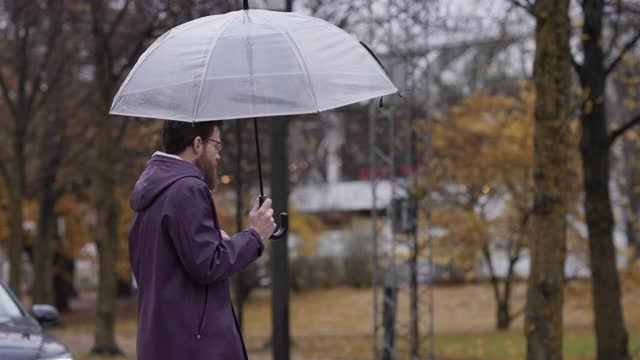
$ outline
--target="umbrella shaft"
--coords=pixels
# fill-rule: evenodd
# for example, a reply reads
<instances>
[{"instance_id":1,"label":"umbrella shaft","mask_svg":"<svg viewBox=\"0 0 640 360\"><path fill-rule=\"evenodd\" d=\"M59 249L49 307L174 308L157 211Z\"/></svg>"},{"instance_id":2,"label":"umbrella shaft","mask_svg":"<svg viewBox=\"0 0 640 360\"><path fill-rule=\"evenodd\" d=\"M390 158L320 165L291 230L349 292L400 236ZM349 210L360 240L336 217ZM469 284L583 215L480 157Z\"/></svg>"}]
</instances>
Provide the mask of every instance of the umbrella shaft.
<instances>
[{"instance_id":1,"label":"umbrella shaft","mask_svg":"<svg viewBox=\"0 0 640 360\"><path fill-rule=\"evenodd\" d=\"M264 197L263 182L262 177L261 160L260 149L258 133L258 129L257 118L254 118L254 127L255 137L257 156L258 171L260 188L260 193L261 197Z\"/></svg>"}]
</instances>

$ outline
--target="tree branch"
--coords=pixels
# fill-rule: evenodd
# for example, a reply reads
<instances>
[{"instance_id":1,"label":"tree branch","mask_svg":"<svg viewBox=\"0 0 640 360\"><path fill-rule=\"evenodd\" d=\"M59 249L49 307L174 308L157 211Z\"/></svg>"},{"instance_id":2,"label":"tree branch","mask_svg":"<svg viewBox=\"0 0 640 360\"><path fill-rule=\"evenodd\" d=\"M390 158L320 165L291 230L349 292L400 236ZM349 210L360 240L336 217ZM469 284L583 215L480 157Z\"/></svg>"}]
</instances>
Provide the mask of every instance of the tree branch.
<instances>
[{"instance_id":1,"label":"tree branch","mask_svg":"<svg viewBox=\"0 0 640 360\"><path fill-rule=\"evenodd\" d=\"M73 56L70 52L60 63L59 67L54 72L54 76L48 83L47 90L41 92L41 96L38 102L34 108L36 111L40 109L47 100L48 97L54 89L56 89L61 80L66 76L64 70L68 65ZM32 105L35 99L30 99L30 105Z\"/></svg>"},{"instance_id":2,"label":"tree branch","mask_svg":"<svg viewBox=\"0 0 640 360\"><path fill-rule=\"evenodd\" d=\"M490 275L490 280L492 284L493 289L496 302L499 302L501 297L498 279L494 268L492 263L492 259L490 250L486 244L480 248L483 255L488 266Z\"/></svg>"},{"instance_id":3,"label":"tree branch","mask_svg":"<svg viewBox=\"0 0 640 360\"><path fill-rule=\"evenodd\" d=\"M614 131L609 135L608 144L609 148L615 141L615 140L627 131L636 125L640 124L640 115L636 115L635 118L634 118Z\"/></svg>"},{"instance_id":4,"label":"tree branch","mask_svg":"<svg viewBox=\"0 0 640 360\"><path fill-rule=\"evenodd\" d=\"M616 44L620 34L620 24L622 16L621 17L622 9L622 0L617 0L615 7L616 12L608 16L616 15L615 20L612 26L612 33L610 42L606 49L605 53L608 54L612 53L615 45Z\"/></svg>"},{"instance_id":5,"label":"tree branch","mask_svg":"<svg viewBox=\"0 0 640 360\"><path fill-rule=\"evenodd\" d=\"M126 14L128 10L130 4L130 0L126 0L125 3L122 8L118 13L116 17L107 30L107 36L106 34L107 39L111 39L112 36L115 31L116 30Z\"/></svg>"},{"instance_id":6,"label":"tree branch","mask_svg":"<svg viewBox=\"0 0 640 360\"><path fill-rule=\"evenodd\" d=\"M47 48L45 54L39 63L36 76L32 82L31 93L27 95L27 108L31 109L38 94L43 92L40 89L43 76L46 72L51 60L51 55L56 47L59 38L62 31L62 24L64 20L64 10L60 10L60 12L49 15L51 19L53 19L51 27L47 39ZM62 63L61 69L58 69L58 75L67 62L66 59ZM50 87L51 87L51 84L46 84Z\"/></svg>"},{"instance_id":7,"label":"tree branch","mask_svg":"<svg viewBox=\"0 0 640 360\"><path fill-rule=\"evenodd\" d=\"M17 94L18 110L23 111L25 106L24 101L27 100L26 93L26 87L29 75L29 53L30 55L29 49L31 30L31 26L27 25L25 20L23 20L24 27L19 30L18 34L23 30L23 35L18 35L20 41L16 45L16 59L15 66L16 74L18 74L17 81Z\"/></svg>"},{"instance_id":8,"label":"tree branch","mask_svg":"<svg viewBox=\"0 0 640 360\"><path fill-rule=\"evenodd\" d=\"M63 159L61 163L60 168L67 168L70 164L75 163L77 158L81 155L86 154L86 150L88 146L89 146L96 141L96 131L89 131L84 134L85 136L84 141L76 143L76 147L69 149L68 155Z\"/></svg>"},{"instance_id":9,"label":"tree branch","mask_svg":"<svg viewBox=\"0 0 640 360\"><path fill-rule=\"evenodd\" d=\"M640 6L633 6L637 4L634 4L627 1L624 1L621 6L623 11L628 14L640 15Z\"/></svg>"},{"instance_id":10,"label":"tree branch","mask_svg":"<svg viewBox=\"0 0 640 360\"><path fill-rule=\"evenodd\" d=\"M8 183L11 182L10 173L7 168L6 165L6 159L2 158L4 159L0 159L0 174L5 181L6 184L9 185Z\"/></svg>"},{"instance_id":11,"label":"tree branch","mask_svg":"<svg viewBox=\"0 0 640 360\"><path fill-rule=\"evenodd\" d=\"M136 40L132 50L127 55L127 60L123 66L113 74L114 76L114 82L119 82L124 75L124 73L134 65L143 49L145 41L151 37L156 29L157 24L156 21L158 18L159 12L155 13L152 19L149 23L147 27L140 35Z\"/></svg>"},{"instance_id":12,"label":"tree branch","mask_svg":"<svg viewBox=\"0 0 640 360\"><path fill-rule=\"evenodd\" d=\"M533 1L529 0L509 0L509 2L515 6L523 9L533 16L535 15L535 4Z\"/></svg>"},{"instance_id":13,"label":"tree branch","mask_svg":"<svg viewBox=\"0 0 640 360\"><path fill-rule=\"evenodd\" d=\"M128 127L129 122L130 118L128 117L124 117L122 123L121 123L117 134L114 143L115 148L120 148Z\"/></svg>"},{"instance_id":14,"label":"tree branch","mask_svg":"<svg viewBox=\"0 0 640 360\"><path fill-rule=\"evenodd\" d=\"M606 68L605 73L608 74L615 69L615 68L622 59L627 52L640 40L640 31L638 31L623 47L619 53L614 59Z\"/></svg>"},{"instance_id":15,"label":"tree branch","mask_svg":"<svg viewBox=\"0 0 640 360\"><path fill-rule=\"evenodd\" d=\"M0 72L0 86L2 89L3 96L6 102L13 117L16 118L17 116L17 112L16 105L10 96L10 92L3 75L1 71Z\"/></svg>"}]
</instances>

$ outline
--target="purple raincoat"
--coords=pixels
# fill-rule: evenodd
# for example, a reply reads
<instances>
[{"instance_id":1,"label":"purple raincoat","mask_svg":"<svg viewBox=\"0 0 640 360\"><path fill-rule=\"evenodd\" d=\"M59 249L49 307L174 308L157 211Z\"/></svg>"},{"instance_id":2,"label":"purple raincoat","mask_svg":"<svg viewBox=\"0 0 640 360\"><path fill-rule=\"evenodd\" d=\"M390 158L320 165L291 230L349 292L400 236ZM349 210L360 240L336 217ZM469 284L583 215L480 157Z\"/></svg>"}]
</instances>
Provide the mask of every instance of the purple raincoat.
<instances>
[{"instance_id":1,"label":"purple raincoat","mask_svg":"<svg viewBox=\"0 0 640 360\"><path fill-rule=\"evenodd\" d=\"M236 234L226 241L222 240L214 203L208 186L200 169L185 161L161 155L154 155L148 162L132 193L130 205L136 213L129 232L129 250L131 266L138 286L137 360L144 360L238 360L248 358L233 310L230 294L229 278L246 267L260 256L263 250L263 243L258 233L252 229Z\"/></svg>"}]
</instances>

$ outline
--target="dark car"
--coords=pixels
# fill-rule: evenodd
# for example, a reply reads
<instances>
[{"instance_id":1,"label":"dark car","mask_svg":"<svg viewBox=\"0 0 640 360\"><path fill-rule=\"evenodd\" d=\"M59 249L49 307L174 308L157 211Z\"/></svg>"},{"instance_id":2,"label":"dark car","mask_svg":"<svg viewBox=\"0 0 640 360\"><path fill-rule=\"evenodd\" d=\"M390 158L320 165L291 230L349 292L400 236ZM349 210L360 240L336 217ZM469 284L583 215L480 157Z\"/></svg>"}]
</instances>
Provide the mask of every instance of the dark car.
<instances>
[{"instance_id":1,"label":"dark car","mask_svg":"<svg viewBox=\"0 0 640 360\"><path fill-rule=\"evenodd\" d=\"M59 312L51 305L34 305L31 314L27 312L15 295L4 284L0 283L0 360L74 360L69 350L42 326L56 322Z\"/></svg>"}]
</instances>

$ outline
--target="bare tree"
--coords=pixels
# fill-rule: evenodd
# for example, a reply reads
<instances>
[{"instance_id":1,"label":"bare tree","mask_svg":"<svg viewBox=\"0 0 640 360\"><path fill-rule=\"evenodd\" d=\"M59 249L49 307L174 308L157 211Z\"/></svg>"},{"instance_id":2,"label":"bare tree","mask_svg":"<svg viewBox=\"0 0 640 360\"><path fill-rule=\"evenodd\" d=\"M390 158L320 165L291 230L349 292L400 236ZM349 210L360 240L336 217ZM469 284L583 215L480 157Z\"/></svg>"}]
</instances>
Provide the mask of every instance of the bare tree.
<instances>
[{"instance_id":1,"label":"bare tree","mask_svg":"<svg viewBox=\"0 0 640 360\"><path fill-rule=\"evenodd\" d=\"M9 284L16 294L20 294L20 276L22 260L22 249L23 204L26 188L27 145L30 129L47 99L50 93L54 92L64 73L61 69L67 64L59 59L66 47L60 45L63 28L64 2L58 1L28 2L18 1L3 1L0 5L0 12L6 21L0 29L1 42L0 73L0 86L3 101L10 115L9 123L3 126L8 135L1 145L3 149L0 159L0 173L8 191L9 200L8 204L10 277ZM54 62L57 68L52 70Z\"/></svg>"},{"instance_id":2,"label":"bare tree","mask_svg":"<svg viewBox=\"0 0 640 360\"><path fill-rule=\"evenodd\" d=\"M121 352L115 341L115 321L116 287L117 278L115 269L117 249L116 244L116 229L118 213L113 196L114 192L115 178L113 162L115 142L111 121L108 116L111 100L117 85L123 79L126 72L135 62L149 40L160 27L160 14L164 10L147 2L126 0L123 4L95 0L90 3L89 25L91 30L91 49L93 57L94 79L97 91L95 95L97 110L96 160L95 201L97 212L96 241L99 258L99 280L95 342L92 352L96 353L117 354ZM128 123L123 122L123 128ZM118 133L124 133L124 128Z\"/></svg>"},{"instance_id":3,"label":"bare tree","mask_svg":"<svg viewBox=\"0 0 640 360\"><path fill-rule=\"evenodd\" d=\"M530 241L531 267L528 284L525 318L525 332L527 340L527 360L562 359L562 320L564 277L564 267L566 248L566 221L568 180L568 119L570 100L568 96L571 86L571 67L569 50L570 22L568 12L570 0L537 0L532 10L536 19L536 51L534 65L534 80L536 91L534 137L534 203L531 224L537 231L537 237Z\"/></svg>"},{"instance_id":4,"label":"bare tree","mask_svg":"<svg viewBox=\"0 0 640 360\"><path fill-rule=\"evenodd\" d=\"M610 74L616 68L623 58L640 41L640 31L627 25L637 23L640 10L637 3L630 1L585 0L578 2L584 18L580 38L582 60L572 56L571 61L580 81L583 101L581 107L580 121L582 132L580 148L583 160L585 204L588 231L593 290L594 313L598 352L598 359L628 359L628 336L624 323L620 298L620 283L616 266L616 252L613 240L613 229L614 223L608 186L610 177L609 150L613 142L632 127L640 123L640 116L635 117L612 132L608 132L606 114L605 85ZM532 14L536 14L536 7L531 0L511 0L511 2L525 9ZM607 32L602 30L606 26Z\"/></svg>"},{"instance_id":5,"label":"bare tree","mask_svg":"<svg viewBox=\"0 0 640 360\"><path fill-rule=\"evenodd\" d=\"M617 138L634 125L640 123L640 116L610 133L607 127L605 89L608 77L628 51L635 46L640 39L640 31L626 32L628 36L623 38L625 33L622 24L631 20L624 14L626 6L632 6L620 0L609 5L603 0L584 0L580 4L584 18L581 37L582 53L582 62L571 59L579 78L584 97L580 116L582 132L580 147L583 161L586 219L589 233L589 249L592 278L592 290L598 359L629 359L628 338L622 311L620 283L616 265L616 251L613 239L614 222L609 191L610 172L609 153L611 145ZM604 44L603 33L603 26L607 20L611 22L610 44Z\"/></svg>"}]
</instances>

